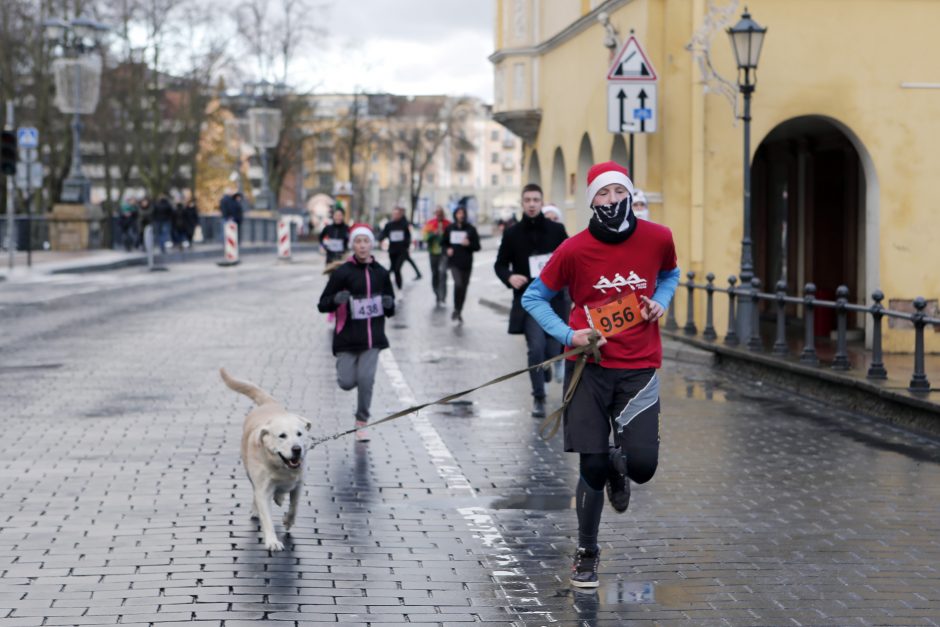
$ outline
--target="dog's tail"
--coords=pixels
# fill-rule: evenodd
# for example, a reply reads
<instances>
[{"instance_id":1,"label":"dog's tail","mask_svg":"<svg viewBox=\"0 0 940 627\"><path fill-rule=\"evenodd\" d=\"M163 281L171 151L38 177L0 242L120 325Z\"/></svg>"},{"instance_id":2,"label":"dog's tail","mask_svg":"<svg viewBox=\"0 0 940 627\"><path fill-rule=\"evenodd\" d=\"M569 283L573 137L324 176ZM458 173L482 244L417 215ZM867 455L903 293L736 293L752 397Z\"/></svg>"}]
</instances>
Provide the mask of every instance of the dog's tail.
<instances>
[{"instance_id":1,"label":"dog's tail","mask_svg":"<svg viewBox=\"0 0 940 627\"><path fill-rule=\"evenodd\" d=\"M221 377L227 386L233 390L251 398L257 405L263 405L269 403L276 403L275 399L266 392L257 386L251 383L231 377L223 367L220 370Z\"/></svg>"}]
</instances>

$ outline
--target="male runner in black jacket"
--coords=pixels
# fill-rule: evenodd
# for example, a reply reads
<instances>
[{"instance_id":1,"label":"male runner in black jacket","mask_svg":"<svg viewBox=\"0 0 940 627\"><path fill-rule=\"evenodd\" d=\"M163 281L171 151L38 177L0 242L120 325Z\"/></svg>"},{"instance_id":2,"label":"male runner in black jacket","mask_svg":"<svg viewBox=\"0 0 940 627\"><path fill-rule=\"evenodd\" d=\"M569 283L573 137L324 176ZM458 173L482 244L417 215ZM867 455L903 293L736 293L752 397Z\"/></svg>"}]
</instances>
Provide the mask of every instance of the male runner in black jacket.
<instances>
[{"instance_id":1,"label":"male runner in black jacket","mask_svg":"<svg viewBox=\"0 0 940 627\"><path fill-rule=\"evenodd\" d=\"M513 299L509 322L509 334L525 334L528 351L528 366L534 365L559 354L561 346L522 308L521 297L531 280L538 277L541 270L554 251L567 237L564 225L547 220L542 214L543 196L541 188L537 184L531 183L523 187L522 196L523 215L521 221L510 227L504 232L494 267L496 273L502 282L513 290ZM543 372L535 370L530 372L533 400L532 417L545 417L545 382L550 379L551 370ZM560 317L567 318L565 293L559 292L552 301L552 306Z\"/></svg>"}]
</instances>

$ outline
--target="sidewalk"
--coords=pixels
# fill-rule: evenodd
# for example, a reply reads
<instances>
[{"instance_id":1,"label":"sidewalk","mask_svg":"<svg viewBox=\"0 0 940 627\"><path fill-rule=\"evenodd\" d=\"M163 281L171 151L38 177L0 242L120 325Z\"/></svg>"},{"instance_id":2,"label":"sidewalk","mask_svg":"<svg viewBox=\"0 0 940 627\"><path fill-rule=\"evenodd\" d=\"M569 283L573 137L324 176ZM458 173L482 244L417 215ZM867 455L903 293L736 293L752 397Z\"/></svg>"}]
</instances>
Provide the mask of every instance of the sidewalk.
<instances>
[{"instance_id":1,"label":"sidewalk","mask_svg":"<svg viewBox=\"0 0 940 627\"><path fill-rule=\"evenodd\" d=\"M126 267L147 265L148 261L146 253L139 251L126 252L122 250L95 249L79 251L32 251L31 265L27 265L28 257L26 252L18 251L14 254L13 269L10 270L8 251L0 251L0 281L7 279L13 280L34 274L57 274L107 271ZM158 266L197 260L223 259L223 246L217 243L206 243L181 251L175 250L162 254L155 254L154 263ZM267 253L273 255L277 252L274 243L247 243L240 247L240 255L250 255ZM311 251L317 249L314 243L295 243L292 248L296 251Z\"/></svg>"}]
</instances>

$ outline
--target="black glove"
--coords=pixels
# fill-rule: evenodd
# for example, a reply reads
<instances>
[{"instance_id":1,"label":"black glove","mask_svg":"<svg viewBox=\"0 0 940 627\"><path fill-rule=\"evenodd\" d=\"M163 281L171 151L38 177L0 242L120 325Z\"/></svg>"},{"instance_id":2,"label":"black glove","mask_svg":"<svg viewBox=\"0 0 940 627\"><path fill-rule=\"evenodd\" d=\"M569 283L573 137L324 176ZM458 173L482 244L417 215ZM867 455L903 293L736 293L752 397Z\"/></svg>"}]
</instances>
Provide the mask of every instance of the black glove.
<instances>
[{"instance_id":1,"label":"black glove","mask_svg":"<svg viewBox=\"0 0 940 627\"><path fill-rule=\"evenodd\" d=\"M389 295L382 295L382 305L384 309L391 309L394 305L394 300L393 296Z\"/></svg>"},{"instance_id":2,"label":"black glove","mask_svg":"<svg viewBox=\"0 0 940 627\"><path fill-rule=\"evenodd\" d=\"M351 296L350 292L346 290L343 290L336 293L333 298L333 302L338 305L344 304L348 302Z\"/></svg>"}]
</instances>

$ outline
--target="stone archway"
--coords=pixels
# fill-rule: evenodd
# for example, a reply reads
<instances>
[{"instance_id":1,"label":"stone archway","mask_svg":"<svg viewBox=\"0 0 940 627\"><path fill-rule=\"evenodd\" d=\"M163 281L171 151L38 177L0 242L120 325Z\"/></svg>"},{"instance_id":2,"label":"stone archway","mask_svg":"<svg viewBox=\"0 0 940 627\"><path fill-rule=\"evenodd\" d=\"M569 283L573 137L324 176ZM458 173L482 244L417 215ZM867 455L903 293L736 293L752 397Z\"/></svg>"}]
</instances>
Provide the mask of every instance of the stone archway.
<instances>
[{"instance_id":1,"label":"stone archway","mask_svg":"<svg viewBox=\"0 0 940 627\"><path fill-rule=\"evenodd\" d=\"M755 273L770 291L779 280L786 280L788 293L801 293L806 282L816 283L818 298L833 299L838 285L849 286L851 302L865 302L879 283L878 268L878 181L870 155L855 133L838 121L828 117L812 115L790 119L776 126L758 146L752 166L752 206ZM816 327L817 334L826 336L834 327L835 319L830 310L820 310ZM850 325L865 325L864 317L850 317Z\"/></svg>"},{"instance_id":2,"label":"stone archway","mask_svg":"<svg viewBox=\"0 0 940 627\"><path fill-rule=\"evenodd\" d=\"M546 200L546 204L554 204L564 211L566 203L566 171L563 153L560 147L557 147L554 153L551 178L551 190L550 195Z\"/></svg>"},{"instance_id":3,"label":"stone archway","mask_svg":"<svg viewBox=\"0 0 940 627\"><path fill-rule=\"evenodd\" d=\"M536 150L533 150L531 154L528 166L528 171L526 180L522 183L526 184L529 183L534 183L542 187L542 182L541 169L538 154Z\"/></svg>"},{"instance_id":4,"label":"stone archway","mask_svg":"<svg viewBox=\"0 0 940 627\"><path fill-rule=\"evenodd\" d=\"M610 158L613 161L627 168L629 164L629 156L625 140L621 134L616 134L613 139ZM631 180L634 176L634 172L630 172Z\"/></svg>"},{"instance_id":5,"label":"stone archway","mask_svg":"<svg viewBox=\"0 0 940 627\"><path fill-rule=\"evenodd\" d=\"M594 163L592 144L587 133L582 136L579 149L574 201L574 206L576 210L586 208L587 204L585 198L587 187L587 174L589 170Z\"/></svg>"}]
</instances>

